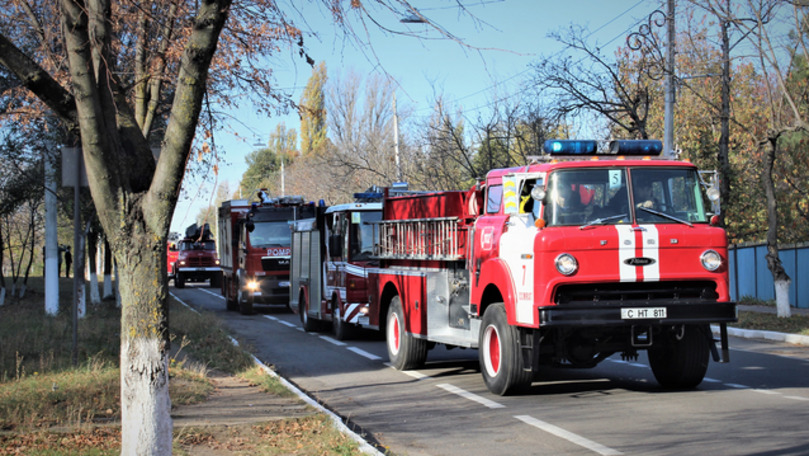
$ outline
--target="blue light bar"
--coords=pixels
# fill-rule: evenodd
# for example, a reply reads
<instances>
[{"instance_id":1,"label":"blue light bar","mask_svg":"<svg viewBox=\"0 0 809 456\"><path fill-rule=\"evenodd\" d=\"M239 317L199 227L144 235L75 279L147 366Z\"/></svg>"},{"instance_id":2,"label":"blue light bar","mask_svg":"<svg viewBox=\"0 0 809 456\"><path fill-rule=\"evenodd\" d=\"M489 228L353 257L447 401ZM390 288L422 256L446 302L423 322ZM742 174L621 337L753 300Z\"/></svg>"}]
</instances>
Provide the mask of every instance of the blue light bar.
<instances>
[{"instance_id":1,"label":"blue light bar","mask_svg":"<svg viewBox=\"0 0 809 456\"><path fill-rule=\"evenodd\" d=\"M662 153L663 145L660 140L614 140L610 142L609 147L610 154L617 155L635 155L658 156Z\"/></svg>"},{"instance_id":2,"label":"blue light bar","mask_svg":"<svg viewBox=\"0 0 809 456\"><path fill-rule=\"evenodd\" d=\"M360 193L354 193L354 197L356 202L378 202L383 200L384 194L380 192L364 192Z\"/></svg>"},{"instance_id":3,"label":"blue light bar","mask_svg":"<svg viewBox=\"0 0 809 456\"><path fill-rule=\"evenodd\" d=\"M543 148L546 154L553 155L595 155L597 152L597 141L591 140L546 140Z\"/></svg>"}]
</instances>

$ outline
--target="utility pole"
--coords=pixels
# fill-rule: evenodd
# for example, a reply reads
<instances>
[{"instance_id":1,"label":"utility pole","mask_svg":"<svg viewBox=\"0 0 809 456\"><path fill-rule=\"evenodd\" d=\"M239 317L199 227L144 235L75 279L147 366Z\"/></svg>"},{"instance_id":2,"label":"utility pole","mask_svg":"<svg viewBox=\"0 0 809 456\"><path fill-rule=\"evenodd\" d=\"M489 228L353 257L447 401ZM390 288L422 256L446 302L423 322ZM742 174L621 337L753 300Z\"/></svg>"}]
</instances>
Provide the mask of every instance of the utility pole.
<instances>
[{"instance_id":1,"label":"utility pole","mask_svg":"<svg viewBox=\"0 0 809 456\"><path fill-rule=\"evenodd\" d=\"M728 18L730 14L730 0L726 0L726 17L722 19L721 23L722 31L722 76L721 99L721 111L720 115L721 127L721 131L719 145L719 154L720 174L719 179L720 201L728 201L730 193L729 187L731 170L729 162L729 128L730 106L730 79L729 56L730 48L728 32L730 25Z\"/></svg>"},{"instance_id":2,"label":"utility pole","mask_svg":"<svg viewBox=\"0 0 809 456\"><path fill-rule=\"evenodd\" d=\"M667 27L667 38L665 80L665 101L664 124L664 147L663 156L667 158L674 158L674 146L673 121L675 97L674 75L675 67L675 27L674 0L668 0L666 21Z\"/></svg>"},{"instance_id":3,"label":"utility pole","mask_svg":"<svg viewBox=\"0 0 809 456\"><path fill-rule=\"evenodd\" d=\"M393 97L393 109L394 131L394 151L395 155L396 177L397 182L402 182L402 175L400 162L399 149L398 117L397 112L396 94L394 90Z\"/></svg>"}]
</instances>

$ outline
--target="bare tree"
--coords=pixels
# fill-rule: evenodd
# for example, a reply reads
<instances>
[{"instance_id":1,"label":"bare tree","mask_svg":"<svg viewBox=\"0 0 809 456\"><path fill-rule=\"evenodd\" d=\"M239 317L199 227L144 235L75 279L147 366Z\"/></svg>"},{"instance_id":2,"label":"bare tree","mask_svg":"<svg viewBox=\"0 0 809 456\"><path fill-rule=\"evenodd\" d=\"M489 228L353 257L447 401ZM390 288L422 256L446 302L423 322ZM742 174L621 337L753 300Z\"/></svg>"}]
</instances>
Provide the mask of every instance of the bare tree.
<instances>
[{"instance_id":1,"label":"bare tree","mask_svg":"<svg viewBox=\"0 0 809 456\"><path fill-rule=\"evenodd\" d=\"M560 123L572 116L595 113L609 120L612 127L622 131L626 137L644 139L649 138L648 121L651 107L659 86L656 80L662 75L662 55L656 45L642 47L643 51L634 55L627 49L621 50L621 59L612 60L602 55L599 48L588 43L583 28L571 28L566 34L556 33L551 35L571 50L583 54L583 57L575 58L569 55L562 57L549 57L535 64L532 84L539 97L548 98L549 115ZM634 71L627 71L626 66L631 66Z\"/></svg>"}]
</instances>

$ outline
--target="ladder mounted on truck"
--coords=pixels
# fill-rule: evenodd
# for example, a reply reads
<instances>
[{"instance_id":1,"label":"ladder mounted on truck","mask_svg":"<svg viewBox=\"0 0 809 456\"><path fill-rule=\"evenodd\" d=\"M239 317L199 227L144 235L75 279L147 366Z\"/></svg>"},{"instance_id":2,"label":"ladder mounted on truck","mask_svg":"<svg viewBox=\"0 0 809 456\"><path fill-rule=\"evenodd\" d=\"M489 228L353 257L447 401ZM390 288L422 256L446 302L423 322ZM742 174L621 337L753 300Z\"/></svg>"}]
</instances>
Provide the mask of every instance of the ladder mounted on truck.
<instances>
[{"instance_id":1,"label":"ladder mounted on truck","mask_svg":"<svg viewBox=\"0 0 809 456\"><path fill-rule=\"evenodd\" d=\"M460 236L466 233L466 228L460 228L459 217L440 217L432 218L401 220L385 220L376 223L379 230L379 243L376 247L374 256L379 259L392 260L436 260L451 261L463 259L463 243Z\"/></svg>"}]
</instances>

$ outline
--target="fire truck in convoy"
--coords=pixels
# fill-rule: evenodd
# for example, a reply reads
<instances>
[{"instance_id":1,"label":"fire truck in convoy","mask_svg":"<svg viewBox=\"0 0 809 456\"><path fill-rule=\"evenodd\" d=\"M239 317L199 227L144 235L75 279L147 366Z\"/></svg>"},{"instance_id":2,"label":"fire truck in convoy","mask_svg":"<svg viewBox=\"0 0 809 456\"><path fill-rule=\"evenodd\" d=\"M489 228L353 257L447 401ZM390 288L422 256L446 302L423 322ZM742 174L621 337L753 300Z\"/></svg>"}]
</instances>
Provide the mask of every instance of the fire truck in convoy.
<instances>
[{"instance_id":1,"label":"fire truck in convoy","mask_svg":"<svg viewBox=\"0 0 809 456\"><path fill-rule=\"evenodd\" d=\"M219 209L219 246L223 275L222 291L228 310L238 310L245 315L253 313L254 304L281 304L288 305L289 291L290 231L289 224L294 220L313 217L315 213L315 204L305 202L302 196L286 196L271 198L263 191L258 191L258 201L252 202L247 199L224 201Z\"/></svg>"},{"instance_id":2,"label":"fire truck in convoy","mask_svg":"<svg viewBox=\"0 0 809 456\"><path fill-rule=\"evenodd\" d=\"M176 288L184 288L186 282L198 282L209 281L209 286L213 288L221 288L222 280L222 271L220 267L220 262L216 249L216 245L208 224L198 228L197 224L193 224L186 229L185 237L174 244L173 252L170 244L167 254L170 262L174 265L169 267L169 275L173 274L174 284Z\"/></svg>"},{"instance_id":3,"label":"fire truck in convoy","mask_svg":"<svg viewBox=\"0 0 809 456\"><path fill-rule=\"evenodd\" d=\"M589 368L618 352L626 359L634 359L645 349L654 378L665 388L694 388L704 379L710 354L715 361L728 362L727 322L736 321L736 304L729 300L726 234L718 225L718 194L715 175L701 173L692 163L643 156L661 154L661 141L612 141L607 148L596 141L546 141L544 148L549 155L526 166L490 171L483 181L468 191L448 191L384 198L376 257L381 264L367 273L370 288L369 325L384 328L390 361L396 369L414 369L424 364L429 349L438 343L453 347L478 348L482 376L490 392L503 395L529 387L540 365ZM719 324L721 357L710 328L711 323ZM550 154L575 156L566 161ZM608 157L589 156L604 151Z\"/></svg>"},{"instance_id":4,"label":"fire truck in convoy","mask_svg":"<svg viewBox=\"0 0 809 456\"><path fill-rule=\"evenodd\" d=\"M367 270L378 266L378 261L372 258L376 241L374 224L382 218L382 193L371 187L367 192L354 194L356 202L328 207L319 207L315 217L296 221L292 228L291 283L289 300L291 309L299 314L304 329L308 331L319 330L330 322L335 336L339 341L349 338L357 327L369 327L368 304Z\"/></svg>"}]
</instances>

